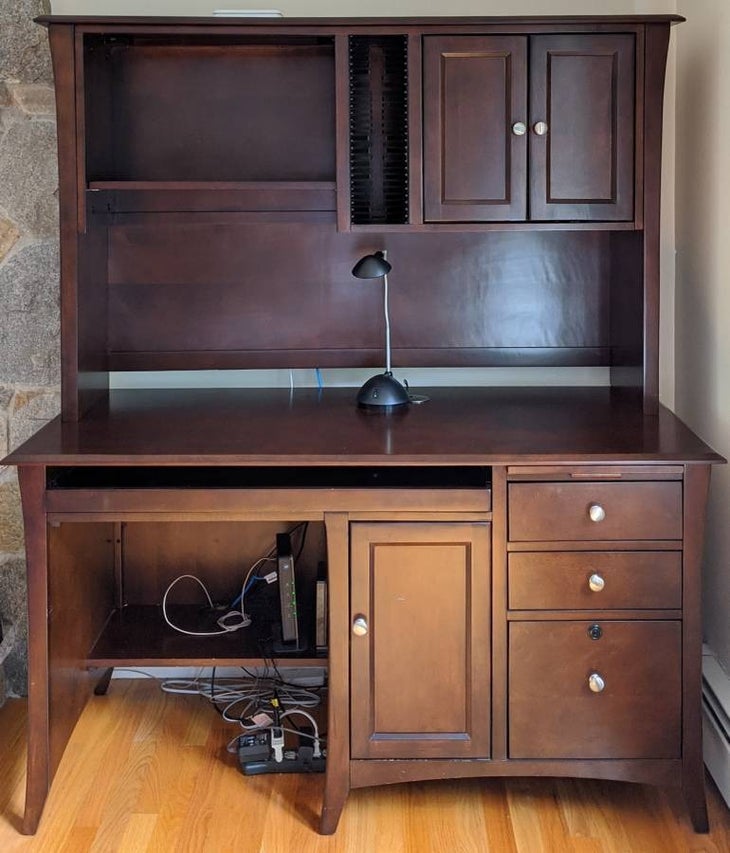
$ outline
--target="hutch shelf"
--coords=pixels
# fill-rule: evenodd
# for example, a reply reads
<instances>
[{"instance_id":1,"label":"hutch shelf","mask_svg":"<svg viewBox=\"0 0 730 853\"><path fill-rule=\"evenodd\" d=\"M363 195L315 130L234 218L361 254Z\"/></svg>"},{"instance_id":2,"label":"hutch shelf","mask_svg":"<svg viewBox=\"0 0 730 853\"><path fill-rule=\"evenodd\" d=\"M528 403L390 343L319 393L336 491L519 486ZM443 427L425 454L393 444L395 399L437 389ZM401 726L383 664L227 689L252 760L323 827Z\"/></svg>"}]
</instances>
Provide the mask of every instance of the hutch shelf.
<instances>
[{"instance_id":1,"label":"hutch shelf","mask_svg":"<svg viewBox=\"0 0 730 853\"><path fill-rule=\"evenodd\" d=\"M412 780L500 775L581 776L681 786L695 830L707 830L700 726L700 563L710 465L724 461L658 402L660 164L664 68L673 16L373 19L52 18L38 19L49 29L56 81L61 212L62 414L5 459L19 468L26 536L30 624L28 780L24 832L34 833L64 747L91 692L104 692L113 666L254 664L272 651L250 630L212 639L176 635L161 622L161 595L183 566L192 566L216 595L227 595L276 533L309 522L300 576L309 588L324 562L329 586L329 649L295 654L296 664L328 667L328 754L320 833L334 833L350 788ZM411 367L591 367L607 380L597 387L431 388L428 403L386 417L365 414L349 389L110 390L110 374L124 371L376 366L381 359L381 294L354 281L349 271L359 256L383 248L393 264L394 363Z\"/></svg>"}]
</instances>

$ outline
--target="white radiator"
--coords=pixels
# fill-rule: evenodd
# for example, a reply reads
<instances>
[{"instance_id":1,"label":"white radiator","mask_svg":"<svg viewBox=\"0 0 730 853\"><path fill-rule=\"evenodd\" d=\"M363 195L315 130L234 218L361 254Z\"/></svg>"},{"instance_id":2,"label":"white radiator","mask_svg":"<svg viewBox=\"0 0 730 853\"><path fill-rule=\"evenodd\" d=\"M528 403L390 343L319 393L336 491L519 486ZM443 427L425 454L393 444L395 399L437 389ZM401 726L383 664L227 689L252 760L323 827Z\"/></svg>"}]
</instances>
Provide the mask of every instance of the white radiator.
<instances>
[{"instance_id":1,"label":"white radiator","mask_svg":"<svg viewBox=\"0 0 730 853\"><path fill-rule=\"evenodd\" d=\"M704 761L726 803L730 806L730 677L722 668L711 650L706 647L703 651L703 727Z\"/></svg>"}]
</instances>

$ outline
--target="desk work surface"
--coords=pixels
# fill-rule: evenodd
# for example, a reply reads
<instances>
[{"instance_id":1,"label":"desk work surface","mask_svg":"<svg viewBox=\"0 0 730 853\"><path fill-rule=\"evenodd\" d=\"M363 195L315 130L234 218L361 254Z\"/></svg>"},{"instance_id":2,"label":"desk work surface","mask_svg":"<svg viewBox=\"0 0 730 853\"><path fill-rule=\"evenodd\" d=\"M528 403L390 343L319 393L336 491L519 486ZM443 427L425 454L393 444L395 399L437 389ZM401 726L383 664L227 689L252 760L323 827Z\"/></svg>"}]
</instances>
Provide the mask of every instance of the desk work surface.
<instances>
[{"instance_id":1,"label":"desk work surface","mask_svg":"<svg viewBox=\"0 0 730 853\"><path fill-rule=\"evenodd\" d=\"M109 406L93 411L78 423L53 420L5 459L3 464L304 465L479 465L515 462L641 462L664 461L717 463L723 460L662 405L657 415L645 415L637 398L606 388L513 388L437 387L417 390L430 397L429 401L388 415L366 413L355 406L356 389L254 389L118 390L111 393Z\"/></svg>"}]
</instances>

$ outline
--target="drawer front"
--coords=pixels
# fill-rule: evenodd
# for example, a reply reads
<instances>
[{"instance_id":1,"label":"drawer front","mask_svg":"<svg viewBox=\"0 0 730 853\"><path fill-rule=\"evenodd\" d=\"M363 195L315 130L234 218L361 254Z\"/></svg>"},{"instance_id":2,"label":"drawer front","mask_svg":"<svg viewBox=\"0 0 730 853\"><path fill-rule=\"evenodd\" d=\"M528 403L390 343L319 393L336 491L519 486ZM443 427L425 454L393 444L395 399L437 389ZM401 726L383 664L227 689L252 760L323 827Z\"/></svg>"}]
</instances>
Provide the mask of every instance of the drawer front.
<instances>
[{"instance_id":1,"label":"drawer front","mask_svg":"<svg viewBox=\"0 0 730 853\"><path fill-rule=\"evenodd\" d=\"M680 482L664 482L580 483L563 482L549 483L513 483L509 485L509 539L515 541L658 540L676 540L682 538L682 486Z\"/></svg>"},{"instance_id":2,"label":"drawer front","mask_svg":"<svg viewBox=\"0 0 730 853\"><path fill-rule=\"evenodd\" d=\"M568 622L512 622L509 633L509 754L511 758L580 759L678 758L680 754L681 714L681 627L679 622L572 621ZM592 675L603 679L603 689L595 693L589 684ZM600 639L592 639L588 629L597 624L603 633ZM600 683L593 677L593 686L600 689Z\"/></svg>"},{"instance_id":3,"label":"drawer front","mask_svg":"<svg viewBox=\"0 0 730 853\"><path fill-rule=\"evenodd\" d=\"M576 552L522 552L509 554L509 608L520 610L671 609L679 609L682 603L681 586L681 552L608 552L580 551Z\"/></svg>"}]
</instances>

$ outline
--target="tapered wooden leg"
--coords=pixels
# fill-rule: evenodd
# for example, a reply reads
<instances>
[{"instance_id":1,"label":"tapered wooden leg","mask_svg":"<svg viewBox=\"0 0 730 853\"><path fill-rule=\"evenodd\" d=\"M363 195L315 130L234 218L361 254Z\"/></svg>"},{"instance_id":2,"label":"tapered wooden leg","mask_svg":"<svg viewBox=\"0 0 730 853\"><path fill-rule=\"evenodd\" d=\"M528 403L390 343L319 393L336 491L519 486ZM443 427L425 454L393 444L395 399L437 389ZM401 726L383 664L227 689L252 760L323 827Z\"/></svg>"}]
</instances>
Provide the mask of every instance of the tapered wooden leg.
<instances>
[{"instance_id":1,"label":"tapered wooden leg","mask_svg":"<svg viewBox=\"0 0 730 853\"><path fill-rule=\"evenodd\" d=\"M28 650L28 724L27 728L28 746L25 811L21 831L28 835L36 833L49 788L50 738L48 664L48 590L46 557L47 553L47 536L44 507L45 471L44 466L19 466L19 478L23 509L26 550L29 631Z\"/></svg>"},{"instance_id":2,"label":"tapered wooden leg","mask_svg":"<svg viewBox=\"0 0 730 853\"><path fill-rule=\"evenodd\" d=\"M106 695L114 671L113 666L104 670L103 674L97 682L94 689L94 695L99 696Z\"/></svg>"},{"instance_id":3,"label":"tapered wooden leg","mask_svg":"<svg viewBox=\"0 0 730 853\"><path fill-rule=\"evenodd\" d=\"M684 772L682 790L692 825L696 833L709 833L709 824L706 801L704 773L704 767L700 758L699 768L690 773Z\"/></svg>"},{"instance_id":4,"label":"tapered wooden leg","mask_svg":"<svg viewBox=\"0 0 730 853\"><path fill-rule=\"evenodd\" d=\"M29 764L26 791L26 798L24 814L21 829L22 835L34 835L37 831L38 827L45 803L48 791L47 785L43 792L36 783L31 780L32 775Z\"/></svg>"},{"instance_id":5,"label":"tapered wooden leg","mask_svg":"<svg viewBox=\"0 0 730 853\"><path fill-rule=\"evenodd\" d=\"M323 835L332 835L336 831L341 814L349 793L349 785L346 779L342 780L341 784L331 784L328 778L323 802L319 828L319 833Z\"/></svg>"}]
</instances>

